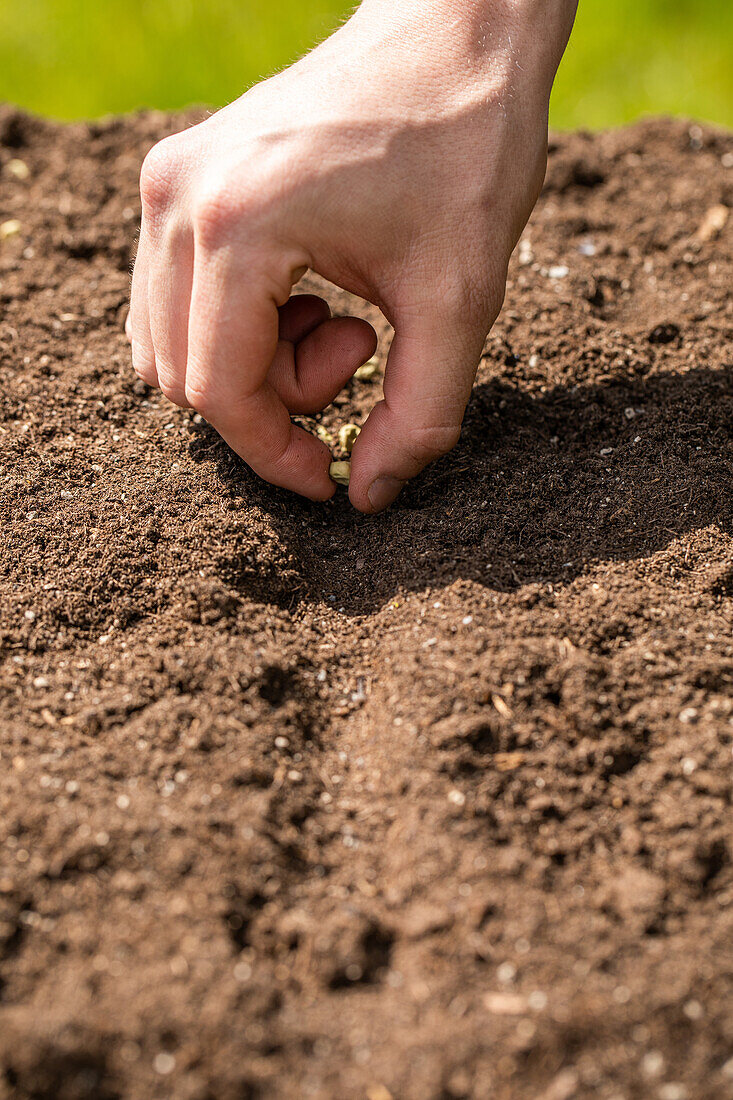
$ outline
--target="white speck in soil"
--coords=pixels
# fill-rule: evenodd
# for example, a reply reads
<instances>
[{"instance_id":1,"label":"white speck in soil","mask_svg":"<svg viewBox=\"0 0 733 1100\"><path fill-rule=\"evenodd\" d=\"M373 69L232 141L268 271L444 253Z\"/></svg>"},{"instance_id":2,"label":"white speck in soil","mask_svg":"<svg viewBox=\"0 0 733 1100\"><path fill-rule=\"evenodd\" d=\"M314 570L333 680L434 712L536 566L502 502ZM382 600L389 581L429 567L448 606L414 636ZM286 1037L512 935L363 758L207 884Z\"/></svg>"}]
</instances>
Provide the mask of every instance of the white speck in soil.
<instances>
[{"instance_id":1,"label":"white speck in soil","mask_svg":"<svg viewBox=\"0 0 733 1100\"><path fill-rule=\"evenodd\" d=\"M498 981L503 984L509 984L513 982L516 977L517 972L515 966L508 962L506 962L499 965L496 972L496 976Z\"/></svg>"},{"instance_id":2,"label":"white speck in soil","mask_svg":"<svg viewBox=\"0 0 733 1100\"><path fill-rule=\"evenodd\" d=\"M175 1068L175 1059L173 1055L167 1052L161 1052L156 1055L153 1063L155 1072L162 1076L166 1076L173 1072Z\"/></svg>"}]
</instances>

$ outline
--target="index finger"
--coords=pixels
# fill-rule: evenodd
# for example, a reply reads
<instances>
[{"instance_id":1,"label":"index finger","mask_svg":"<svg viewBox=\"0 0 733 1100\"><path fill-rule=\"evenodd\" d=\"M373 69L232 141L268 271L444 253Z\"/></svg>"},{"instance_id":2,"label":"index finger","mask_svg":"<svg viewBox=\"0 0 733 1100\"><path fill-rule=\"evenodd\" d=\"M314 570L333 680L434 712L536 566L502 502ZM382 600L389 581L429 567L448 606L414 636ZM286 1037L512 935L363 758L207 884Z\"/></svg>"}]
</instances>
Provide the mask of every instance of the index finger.
<instances>
[{"instance_id":1,"label":"index finger","mask_svg":"<svg viewBox=\"0 0 733 1100\"><path fill-rule=\"evenodd\" d=\"M189 322L189 343L186 376L186 398L261 478L316 500L330 499L336 489L328 474L331 456L327 447L304 430L292 424L288 410L266 377L277 348L279 318L276 294L269 279L229 247L213 251L199 248L197 243Z\"/></svg>"}]
</instances>

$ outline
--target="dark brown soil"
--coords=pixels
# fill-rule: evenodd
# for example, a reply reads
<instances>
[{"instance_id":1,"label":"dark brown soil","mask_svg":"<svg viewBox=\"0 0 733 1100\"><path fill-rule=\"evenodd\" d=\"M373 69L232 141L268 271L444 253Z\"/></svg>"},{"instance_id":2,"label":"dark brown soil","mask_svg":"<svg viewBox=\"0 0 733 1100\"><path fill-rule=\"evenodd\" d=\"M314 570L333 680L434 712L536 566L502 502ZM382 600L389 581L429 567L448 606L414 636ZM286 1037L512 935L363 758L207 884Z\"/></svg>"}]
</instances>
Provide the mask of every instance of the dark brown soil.
<instances>
[{"instance_id":1,"label":"dark brown soil","mask_svg":"<svg viewBox=\"0 0 733 1100\"><path fill-rule=\"evenodd\" d=\"M733 1097L733 218L717 233L697 235L711 206L733 206L733 136L681 122L651 121L614 133L557 137L543 196L512 267L506 307L488 343L460 446L411 485L388 515L360 517L343 495L317 507L259 482L198 417L175 408L134 378L122 329L138 215L137 172L145 150L182 120L157 115L65 128L0 110L0 220L22 223L0 246L0 1097L70 1100L85 1098L475 1100L694 1100ZM325 418L326 424L364 417L381 386L355 381ZM14 176L11 158L27 164L29 179ZM331 291L336 309L355 306Z\"/></svg>"}]
</instances>

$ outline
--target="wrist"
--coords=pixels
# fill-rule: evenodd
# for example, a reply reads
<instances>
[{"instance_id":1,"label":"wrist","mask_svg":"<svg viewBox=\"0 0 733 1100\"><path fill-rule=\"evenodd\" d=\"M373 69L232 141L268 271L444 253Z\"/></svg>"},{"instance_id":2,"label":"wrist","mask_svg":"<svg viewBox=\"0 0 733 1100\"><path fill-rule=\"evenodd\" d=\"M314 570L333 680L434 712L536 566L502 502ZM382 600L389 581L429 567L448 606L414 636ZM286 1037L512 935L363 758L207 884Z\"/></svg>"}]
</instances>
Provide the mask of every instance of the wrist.
<instances>
[{"instance_id":1,"label":"wrist","mask_svg":"<svg viewBox=\"0 0 733 1100\"><path fill-rule=\"evenodd\" d=\"M579 0L363 0L353 19L379 28L380 36L391 37L414 53L425 51L450 68L453 59L469 78L495 80L519 70L549 95L556 72L569 38Z\"/></svg>"}]
</instances>

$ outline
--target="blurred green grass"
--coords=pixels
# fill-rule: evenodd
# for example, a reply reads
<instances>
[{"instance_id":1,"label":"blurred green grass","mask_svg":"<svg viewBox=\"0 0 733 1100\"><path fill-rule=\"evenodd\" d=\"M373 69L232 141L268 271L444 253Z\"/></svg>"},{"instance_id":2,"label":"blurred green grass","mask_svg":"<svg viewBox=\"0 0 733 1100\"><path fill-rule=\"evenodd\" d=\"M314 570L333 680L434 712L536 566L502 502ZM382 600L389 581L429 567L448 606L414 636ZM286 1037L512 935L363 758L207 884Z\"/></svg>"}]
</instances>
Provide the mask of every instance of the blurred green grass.
<instances>
[{"instance_id":1,"label":"blurred green grass","mask_svg":"<svg viewBox=\"0 0 733 1100\"><path fill-rule=\"evenodd\" d=\"M143 107L176 108L192 103L220 105L237 96L248 85L303 53L351 10L338 0L189 0L0 0L0 97L47 115L63 118L91 117ZM552 124L557 127L600 127L618 124L647 113L676 113L733 126L733 3L722 0L581 0L576 28L552 97Z\"/></svg>"}]
</instances>

